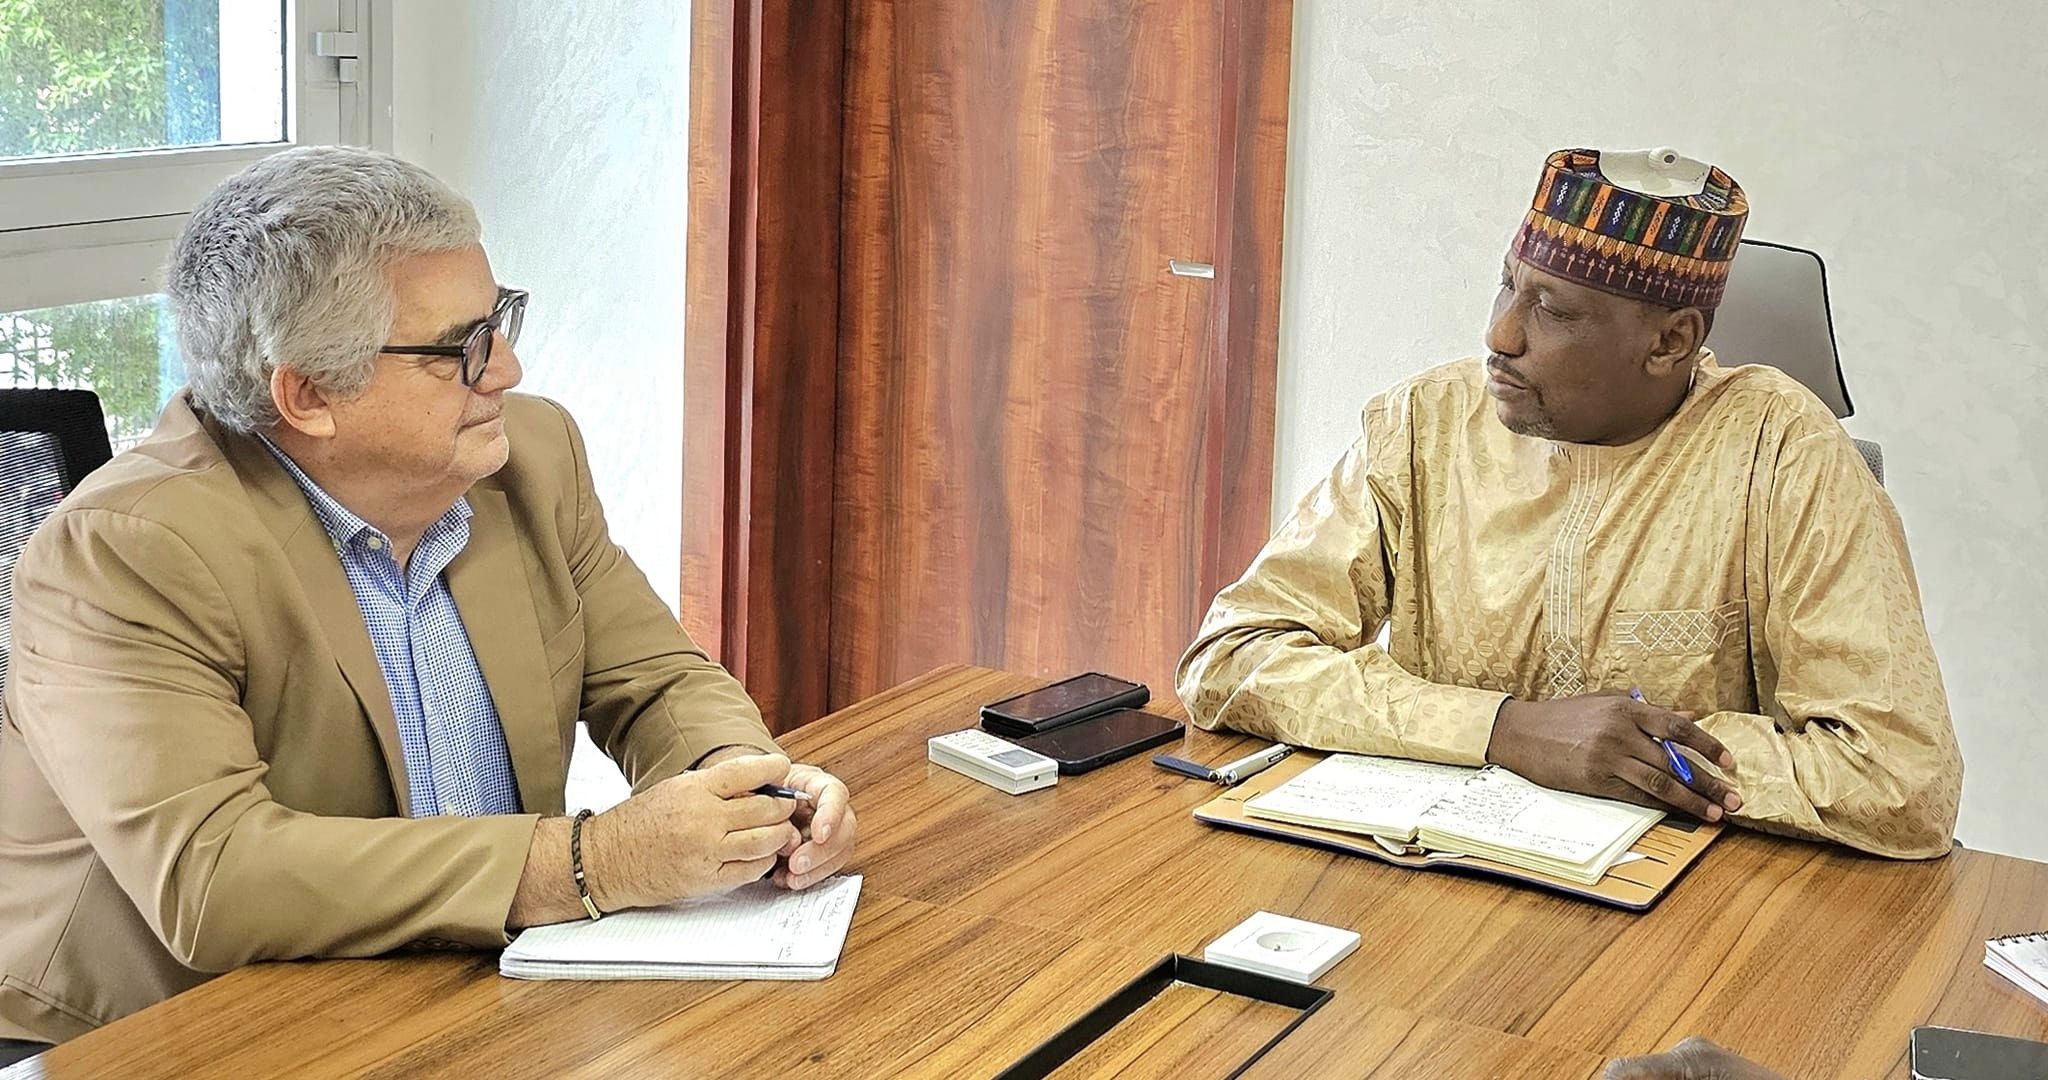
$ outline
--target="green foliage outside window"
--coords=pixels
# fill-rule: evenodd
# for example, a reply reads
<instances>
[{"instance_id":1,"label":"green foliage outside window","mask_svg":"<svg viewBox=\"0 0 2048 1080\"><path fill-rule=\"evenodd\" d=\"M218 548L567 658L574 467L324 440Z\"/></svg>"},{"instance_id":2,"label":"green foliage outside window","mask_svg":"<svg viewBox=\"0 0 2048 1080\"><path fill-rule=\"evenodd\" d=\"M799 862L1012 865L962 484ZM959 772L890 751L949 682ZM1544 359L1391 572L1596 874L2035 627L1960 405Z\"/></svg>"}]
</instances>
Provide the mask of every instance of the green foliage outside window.
<instances>
[{"instance_id":1,"label":"green foliage outside window","mask_svg":"<svg viewBox=\"0 0 2048 1080\"><path fill-rule=\"evenodd\" d=\"M218 139L217 72L218 16L187 0L0 0L0 158L84 153L197 144Z\"/></svg>"},{"instance_id":2,"label":"green foliage outside window","mask_svg":"<svg viewBox=\"0 0 2048 1080\"><path fill-rule=\"evenodd\" d=\"M195 0L0 0L0 158L107 152L200 144L218 140L218 6ZM99 394L116 445L130 444L151 428L173 380L165 377L160 335L166 323L159 298L145 296L10 313L0 304L0 386L83 387Z\"/></svg>"},{"instance_id":3,"label":"green foliage outside window","mask_svg":"<svg viewBox=\"0 0 2048 1080\"><path fill-rule=\"evenodd\" d=\"M144 296L0 315L0 386L89 388L95 391L108 418L110 438L119 446L133 444L153 427L167 388L160 365L159 328L165 321L158 296Z\"/></svg>"}]
</instances>

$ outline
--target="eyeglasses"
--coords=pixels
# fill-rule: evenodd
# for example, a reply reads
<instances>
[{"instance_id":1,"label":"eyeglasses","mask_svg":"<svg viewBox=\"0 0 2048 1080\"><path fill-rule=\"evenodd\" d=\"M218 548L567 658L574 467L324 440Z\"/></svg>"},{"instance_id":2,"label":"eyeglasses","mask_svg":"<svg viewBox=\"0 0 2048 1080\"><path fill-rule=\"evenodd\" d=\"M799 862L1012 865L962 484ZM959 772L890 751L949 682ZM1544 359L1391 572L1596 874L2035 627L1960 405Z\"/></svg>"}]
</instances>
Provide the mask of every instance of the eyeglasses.
<instances>
[{"instance_id":1,"label":"eyeglasses","mask_svg":"<svg viewBox=\"0 0 2048 1080\"><path fill-rule=\"evenodd\" d=\"M382 354L401 354L460 358L460 381L466 386L474 386L482 376L489 362L494 337L501 332L510 346L517 344L529 295L527 291L500 287L492 313L472 326L459 344L384 346L377 351Z\"/></svg>"}]
</instances>

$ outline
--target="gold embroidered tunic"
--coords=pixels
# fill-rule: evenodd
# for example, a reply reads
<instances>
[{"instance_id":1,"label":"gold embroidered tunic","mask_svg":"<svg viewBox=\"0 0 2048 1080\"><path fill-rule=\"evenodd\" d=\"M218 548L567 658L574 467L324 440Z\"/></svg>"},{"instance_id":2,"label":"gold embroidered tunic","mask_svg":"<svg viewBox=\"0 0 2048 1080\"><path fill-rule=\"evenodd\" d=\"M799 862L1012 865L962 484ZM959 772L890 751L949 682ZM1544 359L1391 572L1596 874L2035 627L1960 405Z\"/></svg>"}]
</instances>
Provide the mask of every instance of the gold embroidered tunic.
<instances>
[{"instance_id":1,"label":"gold embroidered tunic","mask_svg":"<svg viewBox=\"0 0 2048 1080\"><path fill-rule=\"evenodd\" d=\"M1898 516L1839 423L1812 394L1773 367L1722 367L1708 353L1675 416L1643 440L1617 447L1557 443L1513 434L1496 419L1481 360L1433 369L1375 398L1363 412L1363 433L1326 479L1306 495L1240 580L1219 593L1178 672L1178 689L1198 726L1231 728L1304 746L1472 765L1482 764L1498 708L1508 695L1529 700L1639 687L1652 704L1692 712L1736 757L1725 777L1745 800L1736 822L1898 857L1929 857L1948 851L1960 794L1961 762Z\"/></svg>"}]
</instances>

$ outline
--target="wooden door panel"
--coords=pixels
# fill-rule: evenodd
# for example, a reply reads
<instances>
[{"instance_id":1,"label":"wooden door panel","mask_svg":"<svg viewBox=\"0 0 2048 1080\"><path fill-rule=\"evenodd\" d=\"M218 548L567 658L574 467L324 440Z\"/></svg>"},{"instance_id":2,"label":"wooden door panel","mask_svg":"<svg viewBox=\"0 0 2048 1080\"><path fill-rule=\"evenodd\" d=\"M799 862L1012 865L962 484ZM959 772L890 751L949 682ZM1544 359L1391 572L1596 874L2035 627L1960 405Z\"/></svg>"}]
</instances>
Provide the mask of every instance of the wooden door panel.
<instances>
[{"instance_id":1,"label":"wooden door panel","mask_svg":"<svg viewBox=\"0 0 2048 1080\"><path fill-rule=\"evenodd\" d=\"M1055 673L1095 668L1140 679L1168 695L1172 665L1208 601L1203 562L1219 465L1210 451L1213 281L1170 275L1168 260L1216 261L1223 4L1162 0L1101 0L1092 4L1000 3L989 0L908 0L851 5L847 18L837 453L833 493L830 701L851 702L946 661Z\"/></svg>"},{"instance_id":2,"label":"wooden door panel","mask_svg":"<svg viewBox=\"0 0 2048 1080\"><path fill-rule=\"evenodd\" d=\"M1047 0L699 0L693 18L692 223L685 414L684 623L742 679L778 733L943 661L972 661L1051 673L1093 666L1144 679L1165 696L1173 661L1213 592L1242 569L1265 536L1269 508L1291 0L1104 0L1060 5ZM1168 259L1214 263L1214 280L1169 276Z\"/></svg>"}]
</instances>

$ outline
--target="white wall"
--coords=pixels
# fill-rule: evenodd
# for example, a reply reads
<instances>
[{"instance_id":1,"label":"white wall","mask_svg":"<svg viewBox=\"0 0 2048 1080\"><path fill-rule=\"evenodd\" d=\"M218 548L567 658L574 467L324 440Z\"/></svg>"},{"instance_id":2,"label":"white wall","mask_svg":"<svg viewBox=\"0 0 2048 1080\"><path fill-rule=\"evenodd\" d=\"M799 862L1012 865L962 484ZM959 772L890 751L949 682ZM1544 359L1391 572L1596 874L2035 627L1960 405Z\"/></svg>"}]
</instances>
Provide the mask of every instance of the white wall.
<instances>
[{"instance_id":1,"label":"white wall","mask_svg":"<svg viewBox=\"0 0 2048 1080\"><path fill-rule=\"evenodd\" d=\"M2048 525L2041 482L2048 460L2048 143L2036 118L2048 75L2036 49L2048 36L2048 7L1990 0L1939 3L1739 0L1711 10L1600 0L1464 5L1297 0L1280 345L1276 515L1318 479L1356 434L1357 410L1372 393L1434 362L1478 354L1500 259L1551 148L1671 146L1729 169L1753 202L1748 235L1813 248L1825 255L1841 356L1858 411L1850 430L1885 445L1888 487L1906 524L1968 768L1959 836L1972 846L2048 860L2048 802L2040 776L2048 757L2048 628Z\"/></svg>"},{"instance_id":2,"label":"white wall","mask_svg":"<svg viewBox=\"0 0 2048 1080\"><path fill-rule=\"evenodd\" d=\"M393 0L392 150L432 171L475 201L499 280L533 292L519 352L526 372L522 389L560 400L578 419L612 531L672 607L680 578L684 264L688 123L689 4L655 0ZM604 805L619 794L614 773L584 743L572 768L570 801Z\"/></svg>"}]
</instances>

